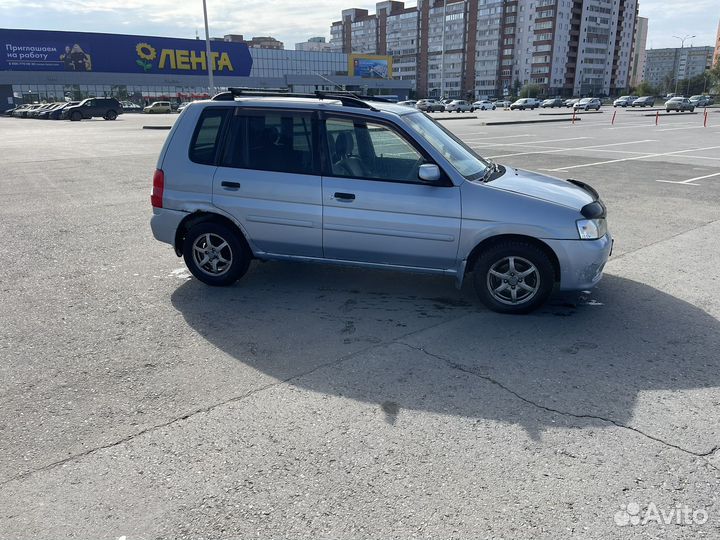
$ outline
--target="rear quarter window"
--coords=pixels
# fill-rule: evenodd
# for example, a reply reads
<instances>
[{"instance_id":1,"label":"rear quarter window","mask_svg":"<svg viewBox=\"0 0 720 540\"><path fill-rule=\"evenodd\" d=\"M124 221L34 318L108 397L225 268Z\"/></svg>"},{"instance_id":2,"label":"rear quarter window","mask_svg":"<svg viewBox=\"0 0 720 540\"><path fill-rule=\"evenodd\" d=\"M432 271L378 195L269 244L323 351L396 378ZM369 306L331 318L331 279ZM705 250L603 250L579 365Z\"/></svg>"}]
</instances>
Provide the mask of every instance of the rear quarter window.
<instances>
[{"instance_id":1,"label":"rear quarter window","mask_svg":"<svg viewBox=\"0 0 720 540\"><path fill-rule=\"evenodd\" d=\"M190 160L196 163L208 165L215 165L221 135L229 113L230 109L213 107L204 109L199 119L191 140L189 155Z\"/></svg>"}]
</instances>

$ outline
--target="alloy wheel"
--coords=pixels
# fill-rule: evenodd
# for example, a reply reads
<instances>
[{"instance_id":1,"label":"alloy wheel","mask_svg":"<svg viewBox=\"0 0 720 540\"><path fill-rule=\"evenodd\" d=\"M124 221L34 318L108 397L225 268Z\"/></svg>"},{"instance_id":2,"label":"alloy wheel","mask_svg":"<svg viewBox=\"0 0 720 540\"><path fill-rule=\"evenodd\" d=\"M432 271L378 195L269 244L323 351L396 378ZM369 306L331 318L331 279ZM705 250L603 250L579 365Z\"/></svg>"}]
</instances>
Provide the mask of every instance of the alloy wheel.
<instances>
[{"instance_id":1,"label":"alloy wheel","mask_svg":"<svg viewBox=\"0 0 720 540\"><path fill-rule=\"evenodd\" d=\"M225 274L232 267L233 257L232 249L227 241L219 235L214 233L206 233L199 236L193 244L193 257L196 264L199 269L208 275L216 277Z\"/></svg>"},{"instance_id":2,"label":"alloy wheel","mask_svg":"<svg viewBox=\"0 0 720 540\"><path fill-rule=\"evenodd\" d=\"M540 288L540 274L535 265L525 258L514 256L508 256L501 259L491 266L487 274L487 288L494 299L501 303L508 305L519 305L530 301L537 293Z\"/></svg>"}]
</instances>

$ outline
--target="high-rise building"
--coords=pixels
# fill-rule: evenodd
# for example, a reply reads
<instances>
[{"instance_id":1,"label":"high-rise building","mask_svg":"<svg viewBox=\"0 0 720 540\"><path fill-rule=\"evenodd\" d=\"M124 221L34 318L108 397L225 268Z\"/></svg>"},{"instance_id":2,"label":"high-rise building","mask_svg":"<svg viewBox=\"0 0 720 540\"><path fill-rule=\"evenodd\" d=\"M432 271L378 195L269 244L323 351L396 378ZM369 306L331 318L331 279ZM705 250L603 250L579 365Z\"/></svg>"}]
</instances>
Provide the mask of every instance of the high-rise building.
<instances>
[{"instance_id":1,"label":"high-rise building","mask_svg":"<svg viewBox=\"0 0 720 540\"><path fill-rule=\"evenodd\" d=\"M674 91L677 82L689 79L701 74L711 67L714 49L711 45L706 47L696 47L651 49L647 51L644 75L644 80L662 91Z\"/></svg>"},{"instance_id":2,"label":"high-rise building","mask_svg":"<svg viewBox=\"0 0 720 540\"><path fill-rule=\"evenodd\" d=\"M327 43L325 37L311 37L305 42L295 44L295 50L302 51L327 52L331 50L331 45Z\"/></svg>"},{"instance_id":3,"label":"high-rise building","mask_svg":"<svg viewBox=\"0 0 720 540\"><path fill-rule=\"evenodd\" d=\"M648 19L644 17L638 17L636 22L633 49L631 63L630 85L634 87L638 85L643 81L646 57L646 49L648 29Z\"/></svg>"},{"instance_id":4,"label":"high-rise building","mask_svg":"<svg viewBox=\"0 0 720 540\"><path fill-rule=\"evenodd\" d=\"M545 95L606 95L623 91L629 86L638 7L637 0L418 0L416 6L406 7L402 1L377 2L375 15L364 9L347 9L342 11L341 20L332 23L330 43L333 51L348 53L384 54L393 55L393 77L414 81L419 96L475 97L506 94L526 84L539 85Z\"/></svg>"}]
</instances>

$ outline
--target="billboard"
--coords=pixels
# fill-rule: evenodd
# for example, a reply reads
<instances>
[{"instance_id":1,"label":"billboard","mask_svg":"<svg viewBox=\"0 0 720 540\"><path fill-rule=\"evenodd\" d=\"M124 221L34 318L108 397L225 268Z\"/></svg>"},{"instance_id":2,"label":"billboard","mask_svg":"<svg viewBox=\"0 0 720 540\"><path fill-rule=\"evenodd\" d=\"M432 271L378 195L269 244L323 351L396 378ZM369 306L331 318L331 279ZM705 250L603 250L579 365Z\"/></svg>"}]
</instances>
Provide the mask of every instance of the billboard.
<instances>
[{"instance_id":1,"label":"billboard","mask_svg":"<svg viewBox=\"0 0 720 540\"><path fill-rule=\"evenodd\" d=\"M249 76L252 68L252 59L247 44L217 41L212 41L210 59L206 58L205 42L200 40L111 34L54 31L12 30L0 29L0 71L56 71L165 74L184 75L207 73L208 60L217 75L232 76Z\"/></svg>"},{"instance_id":2,"label":"billboard","mask_svg":"<svg viewBox=\"0 0 720 540\"><path fill-rule=\"evenodd\" d=\"M351 54L348 57L348 72L349 76L356 76L366 78L379 78L386 79L392 77L392 57L383 55Z\"/></svg>"}]
</instances>

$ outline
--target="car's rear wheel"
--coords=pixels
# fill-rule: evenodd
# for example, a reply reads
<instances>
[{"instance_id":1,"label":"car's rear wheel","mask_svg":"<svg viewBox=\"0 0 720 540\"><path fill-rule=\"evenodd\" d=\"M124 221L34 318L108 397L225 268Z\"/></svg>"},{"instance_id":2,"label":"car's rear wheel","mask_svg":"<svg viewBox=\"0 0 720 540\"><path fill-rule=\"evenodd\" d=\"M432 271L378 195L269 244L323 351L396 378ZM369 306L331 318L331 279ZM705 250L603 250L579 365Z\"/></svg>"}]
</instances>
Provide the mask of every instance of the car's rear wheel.
<instances>
[{"instance_id":1,"label":"car's rear wheel","mask_svg":"<svg viewBox=\"0 0 720 540\"><path fill-rule=\"evenodd\" d=\"M496 312L518 314L529 313L544 303L551 293L554 285L554 271L551 261L542 249L530 243L521 241L508 241L496 244L481 254L474 267L474 285L479 298L486 307Z\"/></svg>"},{"instance_id":2,"label":"car's rear wheel","mask_svg":"<svg viewBox=\"0 0 720 540\"><path fill-rule=\"evenodd\" d=\"M227 286L232 284L246 273L251 259L251 253L243 239L239 238L238 234L226 225L213 221L203 221L191 227L185 236L183 244L183 254L187 267L196 278L205 283L212 286Z\"/></svg>"},{"instance_id":3,"label":"car's rear wheel","mask_svg":"<svg viewBox=\"0 0 720 540\"><path fill-rule=\"evenodd\" d=\"M82 115L80 112L76 111L71 114L70 119L72 121L79 121L82 119Z\"/></svg>"},{"instance_id":4,"label":"car's rear wheel","mask_svg":"<svg viewBox=\"0 0 720 540\"><path fill-rule=\"evenodd\" d=\"M105 120L109 120L111 121L116 119L117 118L117 114L115 111L111 110L112 111L108 111L104 117Z\"/></svg>"}]
</instances>

